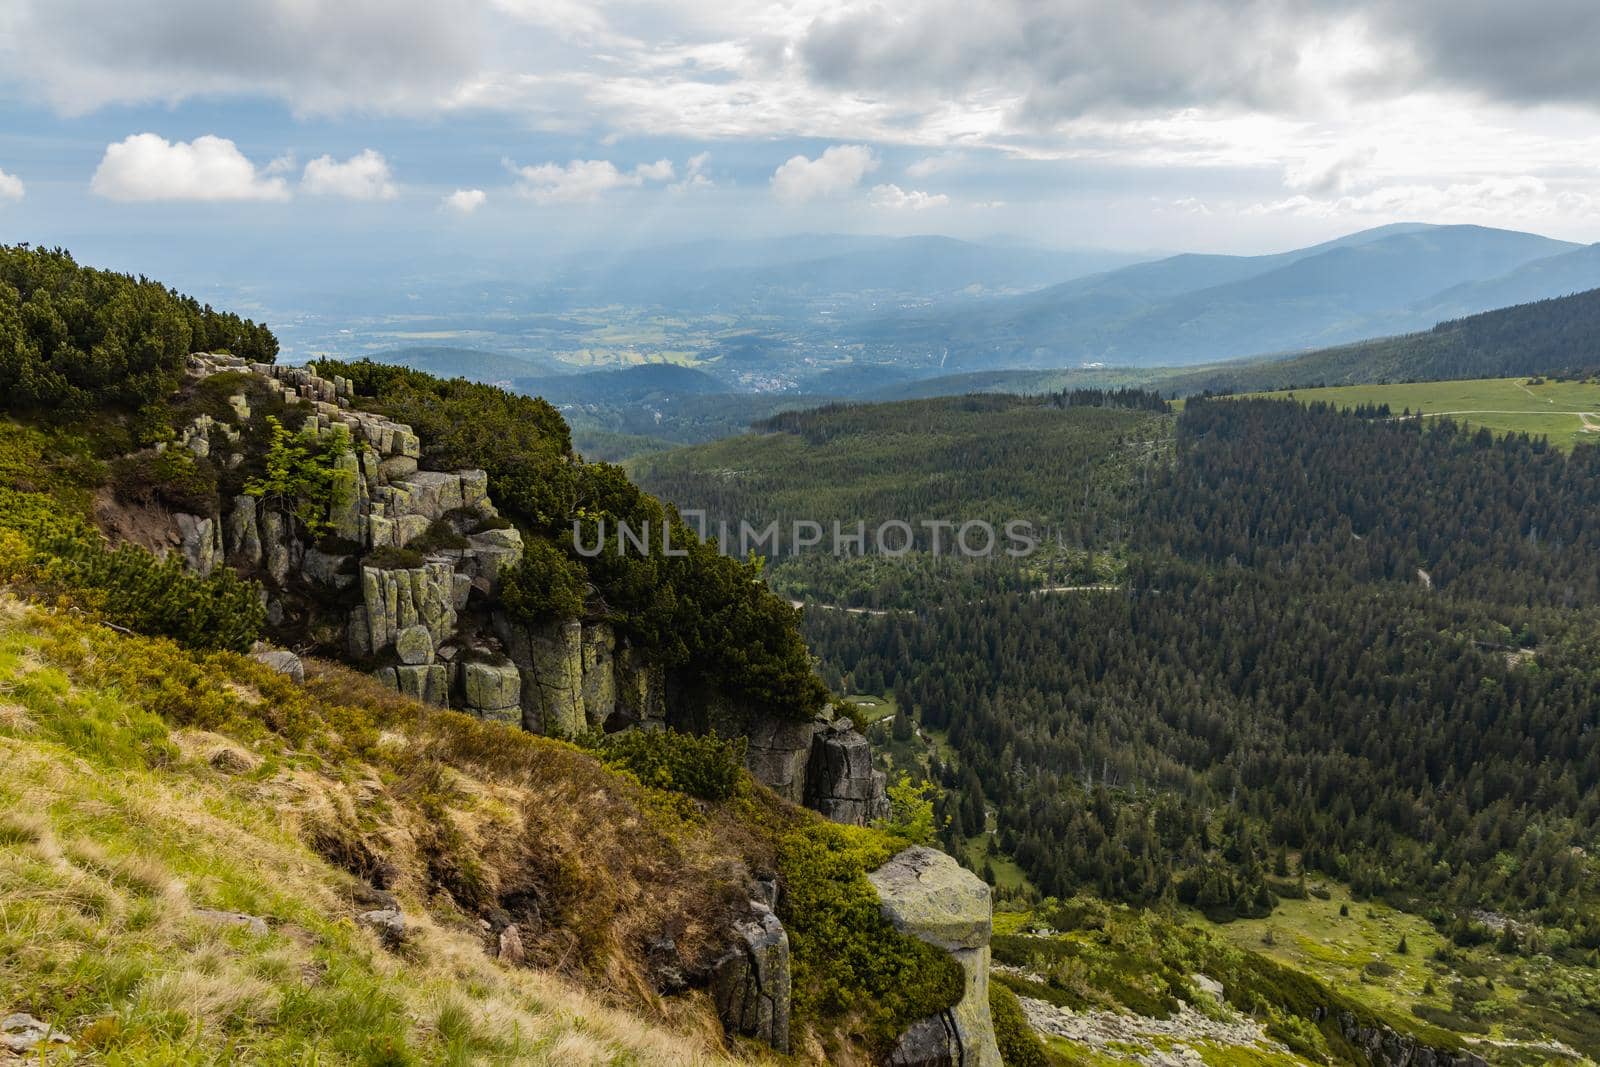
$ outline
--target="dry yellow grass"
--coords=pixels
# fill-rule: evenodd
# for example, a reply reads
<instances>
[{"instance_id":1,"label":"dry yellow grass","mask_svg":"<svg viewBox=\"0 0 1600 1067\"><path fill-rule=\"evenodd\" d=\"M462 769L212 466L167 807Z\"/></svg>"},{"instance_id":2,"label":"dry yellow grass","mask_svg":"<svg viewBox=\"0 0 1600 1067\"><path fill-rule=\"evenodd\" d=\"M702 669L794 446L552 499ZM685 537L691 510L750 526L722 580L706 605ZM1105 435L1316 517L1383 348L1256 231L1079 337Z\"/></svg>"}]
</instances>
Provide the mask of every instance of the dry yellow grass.
<instances>
[{"instance_id":1,"label":"dry yellow grass","mask_svg":"<svg viewBox=\"0 0 1600 1067\"><path fill-rule=\"evenodd\" d=\"M532 794L539 774L429 773L428 751L447 742L402 724L392 728L400 759L331 765L264 735L251 740L208 729L170 730L126 694L98 684L95 659L116 653L102 644L78 662L51 644L75 637L8 603L0 612L0 683L10 690L0 724L0 1011L28 1010L75 1035L79 1053L95 1047L125 1063L628 1063L673 1065L729 1062L704 1001L664 1009L620 984L602 999L561 973L505 966L486 954L476 922L428 883L428 845L413 802L449 798L440 811L463 852L488 856L484 877L505 879L527 858L530 802L612 811L639 800L598 786L603 775L571 775ZM383 844L411 930L400 953L388 952L352 921L351 878L307 846L308 830L320 820ZM634 813L612 832L570 824L552 845L579 863L617 863L613 849L630 835L659 840L647 814ZM265 937L196 916L199 907L266 916L272 929ZM600 946L602 972L622 983L639 981L620 948ZM622 870L615 893L643 893L641 870ZM269 704L274 681L253 677L216 683L264 690ZM649 907L598 901L643 923ZM663 862L676 850L658 844L639 853ZM558 763L584 758L573 752L551 756ZM262 701L254 692L237 695L243 705ZM705 857L679 853L692 866Z\"/></svg>"}]
</instances>

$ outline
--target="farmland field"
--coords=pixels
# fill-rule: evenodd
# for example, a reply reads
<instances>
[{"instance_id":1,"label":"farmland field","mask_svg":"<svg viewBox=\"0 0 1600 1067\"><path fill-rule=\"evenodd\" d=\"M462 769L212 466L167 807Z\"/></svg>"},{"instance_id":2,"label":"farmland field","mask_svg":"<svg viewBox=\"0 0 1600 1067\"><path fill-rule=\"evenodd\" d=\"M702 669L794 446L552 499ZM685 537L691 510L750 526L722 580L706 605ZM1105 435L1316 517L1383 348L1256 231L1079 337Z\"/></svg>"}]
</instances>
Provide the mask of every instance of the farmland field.
<instances>
[{"instance_id":1,"label":"farmland field","mask_svg":"<svg viewBox=\"0 0 1600 1067\"><path fill-rule=\"evenodd\" d=\"M1471 426L1485 426L1497 433L1519 432L1548 437L1552 444L1565 450L1580 442L1600 441L1600 382L1553 381L1539 378L1507 378L1342 386L1291 390L1254 395L1292 398L1308 403L1321 401L1343 408L1386 403L1397 417L1408 409L1429 418L1450 416Z\"/></svg>"}]
</instances>

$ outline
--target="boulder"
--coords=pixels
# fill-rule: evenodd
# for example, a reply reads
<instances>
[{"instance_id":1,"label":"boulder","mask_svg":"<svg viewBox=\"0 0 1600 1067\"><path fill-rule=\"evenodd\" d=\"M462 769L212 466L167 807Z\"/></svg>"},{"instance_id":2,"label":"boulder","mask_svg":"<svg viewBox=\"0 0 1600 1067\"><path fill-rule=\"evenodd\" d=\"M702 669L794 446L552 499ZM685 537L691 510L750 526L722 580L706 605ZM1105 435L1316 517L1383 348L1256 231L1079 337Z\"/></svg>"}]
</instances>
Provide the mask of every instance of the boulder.
<instances>
[{"instance_id":1,"label":"boulder","mask_svg":"<svg viewBox=\"0 0 1600 1067\"><path fill-rule=\"evenodd\" d=\"M886 1067L963 1067L963 1052L960 1036L955 1027L951 1013L943 1012L916 1021L900 1036L885 1062Z\"/></svg>"},{"instance_id":2,"label":"boulder","mask_svg":"<svg viewBox=\"0 0 1600 1067\"><path fill-rule=\"evenodd\" d=\"M471 509L480 509L488 504L488 476L484 470L463 470L458 473L463 507Z\"/></svg>"},{"instance_id":3,"label":"boulder","mask_svg":"<svg viewBox=\"0 0 1600 1067\"><path fill-rule=\"evenodd\" d=\"M873 770L870 744L864 735L854 730L848 720L839 720L815 731L807 766L804 803L834 821L855 825L865 825L888 814L883 775Z\"/></svg>"},{"instance_id":4,"label":"boulder","mask_svg":"<svg viewBox=\"0 0 1600 1067\"><path fill-rule=\"evenodd\" d=\"M285 675L298 684L303 684L305 678L304 667L300 657L291 651L279 649L262 649L251 653L251 658L272 670Z\"/></svg>"},{"instance_id":5,"label":"boulder","mask_svg":"<svg viewBox=\"0 0 1600 1067\"><path fill-rule=\"evenodd\" d=\"M878 893L883 915L901 932L949 952L962 967L965 977L964 995L956 1006L936 1016L916 1022L901 1038L896 1051L905 1050L906 1059L890 1061L907 1064L925 1062L909 1058L915 1050L932 1048L940 1028L958 1035L960 1056L953 1061L965 1067L1000 1067L1001 1062L990 1014L988 998L992 904L989 886L944 853L919 845L902 851L868 877Z\"/></svg>"},{"instance_id":6,"label":"boulder","mask_svg":"<svg viewBox=\"0 0 1600 1067\"><path fill-rule=\"evenodd\" d=\"M394 908L386 908L362 913L357 916L357 923L373 932L384 946L392 950L397 949L405 943L407 936L407 926L402 912Z\"/></svg>"},{"instance_id":7,"label":"boulder","mask_svg":"<svg viewBox=\"0 0 1600 1067\"><path fill-rule=\"evenodd\" d=\"M710 989L723 1025L729 1033L764 1041L779 1052L789 1052L791 974L789 940L781 922L767 905L751 901L752 918L734 924L735 944L712 965Z\"/></svg>"},{"instance_id":8,"label":"boulder","mask_svg":"<svg viewBox=\"0 0 1600 1067\"><path fill-rule=\"evenodd\" d=\"M343 589L354 583L355 575L347 570L351 556L326 553L313 546L306 549L301 566L301 572L308 580L337 589Z\"/></svg>"},{"instance_id":9,"label":"boulder","mask_svg":"<svg viewBox=\"0 0 1600 1067\"><path fill-rule=\"evenodd\" d=\"M412 514L424 517L430 522L440 518L447 512L462 507L462 495L459 475L433 471L417 471L393 484L396 489L403 489L407 496L407 510Z\"/></svg>"},{"instance_id":10,"label":"boulder","mask_svg":"<svg viewBox=\"0 0 1600 1067\"><path fill-rule=\"evenodd\" d=\"M211 518L179 513L175 517L179 538L180 551L188 568L203 577L210 575L223 555L222 540L218 524Z\"/></svg>"},{"instance_id":11,"label":"boulder","mask_svg":"<svg viewBox=\"0 0 1600 1067\"><path fill-rule=\"evenodd\" d=\"M416 459L405 456L390 456L381 460L378 468L384 480L389 481L402 480L417 472L418 468Z\"/></svg>"},{"instance_id":12,"label":"boulder","mask_svg":"<svg viewBox=\"0 0 1600 1067\"><path fill-rule=\"evenodd\" d=\"M336 483L334 495L328 510L328 519L337 537L360 544L365 536L364 517L367 510L367 486L361 475L360 460L354 451L346 450L335 458Z\"/></svg>"},{"instance_id":13,"label":"boulder","mask_svg":"<svg viewBox=\"0 0 1600 1067\"><path fill-rule=\"evenodd\" d=\"M521 689L520 673L515 665L510 663L503 664L469 661L463 666L463 691L466 705L471 711L488 712L520 707Z\"/></svg>"},{"instance_id":14,"label":"boulder","mask_svg":"<svg viewBox=\"0 0 1600 1067\"><path fill-rule=\"evenodd\" d=\"M29 1055L40 1044L64 1044L70 1041L69 1036L30 1014L24 1013L13 1013L0 1020L0 1048L17 1056Z\"/></svg>"},{"instance_id":15,"label":"boulder","mask_svg":"<svg viewBox=\"0 0 1600 1067\"><path fill-rule=\"evenodd\" d=\"M403 664L412 665L420 665L432 663L434 656L434 645L432 636L427 626L418 624L410 626L398 631L395 640L395 651Z\"/></svg>"},{"instance_id":16,"label":"boulder","mask_svg":"<svg viewBox=\"0 0 1600 1067\"><path fill-rule=\"evenodd\" d=\"M808 761L812 758L814 736L819 728L815 721L797 722L772 716L762 716L752 720L747 733L746 764L751 775L788 801L799 805L805 799Z\"/></svg>"},{"instance_id":17,"label":"boulder","mask_svg":"<svg viewBox=\"0 0 1600 1067\"><path fill-rule=\"evenodd\" d=\"M247 495L240 495L235 498L226 523L226 546L228 558L241 566L252 568L262 565L263 553L257 521L257 499Z\"/></svg>"},{"instance_id":18,"label":"boulder","mask_svg":"<svg viewBox=\"0 0 1600 1067\"><path fill-rule=\"evenodd\" d=\"M445 666L441 664L401 665L377 671L376 676L402 694L435 706L448 706L449 677Z\"/></svg>"}]
</instances>

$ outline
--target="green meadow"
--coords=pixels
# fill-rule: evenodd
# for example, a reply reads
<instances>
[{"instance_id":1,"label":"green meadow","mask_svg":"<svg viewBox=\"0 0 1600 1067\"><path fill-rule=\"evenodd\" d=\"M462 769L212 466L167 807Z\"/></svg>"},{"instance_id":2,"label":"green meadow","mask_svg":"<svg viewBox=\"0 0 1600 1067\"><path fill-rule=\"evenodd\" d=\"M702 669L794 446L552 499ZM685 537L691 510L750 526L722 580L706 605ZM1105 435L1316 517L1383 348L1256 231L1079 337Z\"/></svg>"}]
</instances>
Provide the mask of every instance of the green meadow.
<instances>
[{"instance_id":1,"label":"green meadow","mask_svg":"<svg viewBox=\"0 0 1600 1067\"><path fill-rule=\"evenodd\" d=\"M1547 437L1554 446L1567 450L1577 443L1600 441L1600 381L1557 381L1535 378L1474 379L1392 384L1372 384L1289 390L1256 394L1260 396L1292 398L1307 403L1322 402L1346 409L1364 405L1387 404L1397 417L1408 409L1427 418L1452 417L1471 426L1484 426L1497 433L1518 432Z\"/></svg>"}]
</instances>

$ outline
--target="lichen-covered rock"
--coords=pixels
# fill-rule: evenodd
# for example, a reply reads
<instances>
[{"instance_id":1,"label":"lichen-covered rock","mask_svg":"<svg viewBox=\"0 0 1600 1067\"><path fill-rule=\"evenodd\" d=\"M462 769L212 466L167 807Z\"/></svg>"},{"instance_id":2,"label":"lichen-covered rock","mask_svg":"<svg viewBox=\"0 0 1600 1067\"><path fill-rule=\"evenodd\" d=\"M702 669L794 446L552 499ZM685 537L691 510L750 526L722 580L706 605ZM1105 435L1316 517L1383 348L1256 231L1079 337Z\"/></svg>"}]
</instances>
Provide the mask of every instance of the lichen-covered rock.
<instances>
[{"instance_id":1,"label":"lichen-covered rock","mask_svg":"<svg viewBox=\"0 0 1600 1067\"><path fill-rule=\"evenodd\" d=\"M329 506L328 519L336 536L358 544L364 542L365 532L364 517L368 509L367 485L361 475L361 461L354 451L346 450L335 458L336 481L334 494Z\"/></svg>"},{"instance_id":2,"label":"lichen-covered rock","mask_svg":"<svg viewBox=\"0 0 1600 1067\"><path fill-rule=\"evenodd\" d=\"M204 577L211 573L223 555L222 540L217 523L212 518L180 513L174 516L179 536L179 546L187 568Z\"/></svg>"},{"instance_id":3,"label":"lichen-covered rock","mask_svg":"<svg viewBox=\"0 0 1600 1067\"><path fill-rule=\"evenodd\" d=\"M873 769L870 743L845 720L839 720L814 732L807 768L804 798L805 805L838 822L864 826L888 813L884 791L884 777Z\"/></svg>"},{"instance_id":4,"label":"lichen-covered rock","mask_svg":"<svg viewBox=\"0 0 1600 1067\"><path fill-rule=\"evenodd\" d=\"M604 726L608 731L632 726L658 727L666 723L666 706L664 673L659 664L652 663L642 650L625 646L616 651L613 662L616 695L615 710Z\"/></svg>"},{"instance_id":5,"label":"lichen-covered rock","mask_svg":"<svg viewBox=\"0 0 1600 1067\"><path fill-rule=\"evenodd\" d=\"M615 650L615 636L611 626L601 623L583 628L582 638L580 696L584 709L586 721L591 728L602 728L615 711L617 693L614 668Z\"/></svg>"},{"instance_id":6,"label":"lichen-covered rock","mask_svg":"<svg viewBox=\"0 0 1600 1067\"><path fill-rule=\"evenodd\" d=\"M529 731L570 738L584 731L586 723L582 700L582 626L576 619L536 627L526 627L512 621L502 613L496 613L493 622L497 634L520 673L523 722Z\"/></svg>"},{"instance_id":7,"label":"lichen-covered rock","mask_svg":"<svg viewBox=\"0 0 1600 1067\"><path fill-rule=\"evenodd\" d=\"M235 497L226 522L226 544L227 558L239 565L250 568L261 566L263 558L263 551L257 521L257 499L246 494Z\"/></svg>"},{"instance_id":8,"label":"lichen-covered rock","mask_svg":"<svg viewBox=\"0 0 1600 1067\"><path fill-rule=\"evenodd\" d=\"M399 665L379 671L377 676L387 684L391 684L403 695L409 696L422 702L438 706L448 706L448 671L442 663L419 665Z\"/></svg>"},{"instance_id":9,"label":"lichen-covered rock","mask_svg":"<svg viewBox=\"0 0 1600 1067\"><path fill-rule=\"evenodd\" d=\"M279 586L286 585L290 574L295 570L301 553L301 547L290 524L281 513L268 507L260 512L259 521L264 560L267 572L273 583Z\"/></svg>"},{"instance_id":10,"label":"lichen-covered rock","mask_svg":"<svg viewBox=\"0 0 1600 1067\"><path fill-rule=\"evenodd\" d=\"M920 1020L901 1038L909 1056L912 1045L929 1047L938 1027L950 1028L959 1037L961 1067L1000 1067L1001 1062L993 1028L988 999L992 905L989 886L946 854L920 845L902 851L868 877L880 897L883 915L901 932L949 952L963 968L966 982L963 997L955 1007L930 1020Z\"/></svg>"},{"instance_id":11,"label":"lichen-covered rock","mask_svg":"<svg viewBox=\"0 0 1600 1067\"><path fill-rule=\"evenodd\" d=\"M711 993L724 1027L731 1033L763 1041L782 1053L789 1051L791 977L789 941L785 929L770 908L761 902L751 901L752 918L735 924L735 945L711 966Z\"/></svg>"},{"instance_id":12,"label":"lichen-covered rock","mask_svg":"<svg viewBox=\"0 0 1600 1067\"><path fill-rule=\"evenodd\" d=\"M470 661L463 666L463 692L467 709L482 713L493 712L509 709L520 709L521 689L520 673L515 665L510 663L500 664Z\"/></svg>"},{"instance_id":13,"label":"lichen-covered rock","mask_svg":"<svg viewBox=\"0 0 1600 1067\"><path fill-rule=\"evenodd\" d=\"M1349 1042L1359 1048L1374 1067L1487 1067L1487 1061L1477 1054L1463 1051L1443 1050L1420 1044L1416 1038L1402 1034L1385 1025L1361 1023L1352 1012L1344 1011L1339 1016L1340 1031Z\"/></svg>"},{"instance_id":14,"label":"lichen-covered rock","mask_svg":"<svg viewBox=\"0 0 1600 1067\"><path fill-rule=\"evenodd\" d=\"M418 624L407 627L397 633L395 641L395 652L403 664L412 665L422 665L432 663L434 656L434 645L432 636L426 626Z\"/></svg>"}]
</instances>

